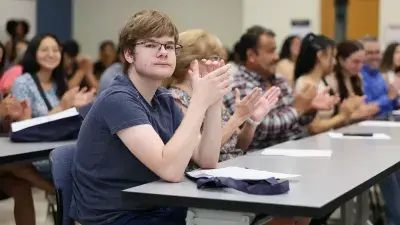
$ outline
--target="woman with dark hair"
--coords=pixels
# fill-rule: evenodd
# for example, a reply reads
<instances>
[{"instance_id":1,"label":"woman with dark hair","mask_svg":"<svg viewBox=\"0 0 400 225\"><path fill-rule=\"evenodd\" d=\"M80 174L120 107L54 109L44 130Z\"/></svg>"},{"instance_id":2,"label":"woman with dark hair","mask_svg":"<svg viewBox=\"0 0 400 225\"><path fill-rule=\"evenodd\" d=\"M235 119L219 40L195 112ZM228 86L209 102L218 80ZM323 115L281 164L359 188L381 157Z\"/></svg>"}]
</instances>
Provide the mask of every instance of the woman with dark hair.
<instances>
[{"instance_id":1,"label":"woman with dark hair","mask_svg":"<svg viewBox=\"0 0 400 225\"><path fill-rule=\"evenodd\" d=\"M323 36L310 33L303 39L300 52L295 65L295 70L294 74L296 83L296 91L301 92L307 85L310 86L317 87L318 92L326 92L330 89L324 82L324 77L332 72L335 64L335 45L333 40ZM335 115L335 110L319 111L316 117L307 127L309 134L316 134L345 125L351 115L361 104L361 98L354 98L345 101L338 107L338 113Z\"/></svg>"},{"instance_id":2,"label":"woman with dark hair","mask_svg":"<svg viewBox=\"0 0 400 225\"><path fill-rule=\"evenodd\" d=\"M301 41L300 37L296 36L288 36L290 37L286 38L282 46L279 56L280 56L280 60L277 65L276 72L277 73L282 74L285 78L291 85L293 88L294 86L294 79L293 75L294 71L294 66L299 54L301 45Z\"/></svg>"},{"instance_id":3,"label":"woman with dark hair","mask_svg":"<svg viewBox=\"0 0 400 225\"><path fill-rule=\"evenodd\" d=\"M54 35L48 34L35 36L29 44L21 64L23 68L24 73L16 79L11 90L12 98L20 102L25 102L29 112L24 118L33 118L55 113L65 110L72 107L82 107L92 101L95 90L87 91L83 88L80 92L78 87L68 90L66 78L63 71L62 64L62 60L60 43ZM48 161L42 161L40 162L35 162L36 169L41 173L43 177L51 178ZM24 109L20 107L20 114L23 114ZM47 185L47 190L51 190L52 185L50 186Z\"/></svg>"},{"instance_id":4,"label":"woman with dark hair","mask_svg":"<svg viewBox=\"0 0 400 225\"><path fill-rule=\"evenodd\" d=\"M339 94L341 102L346 99L350 97L357 96L364 96L361 77L360 72L364 62L365 54L362 46L359 42L353 41L345 41L337 45L337 50L336 59L337 63L334 68L334 73L326 77L327 84L337 93ZM361 120L373 117L375 115L379 112L379 108L378 104L374 103L370 103L366 104L362 104L360 107L352 116L354 120Z\"/></svg>"},{"instance_id":5,"label":"woman with dark hair","mask_svg":"<svg viewBox=\"0 0 400 225\"><path fill-rule=\"evenodd\" d=\"M20 41L26 42L26 36L29 32L30 28L29 24L26 21L22 20L9 20L6 25L6 29L8 34L9 34L11 39L6 43L7 57L8 61L11 63L14 61L17 56L17 46Z\"/></svg>"},{"instance_id":6,"label":"woman with dark hair","mask_svg":"<svg viewBox=\"0 0 400 225\"><path fill-rule=\"evenodd\" d=\"M59 41L54 35L48 34L35 36L29 44L21 64L23 68L23 75L19 76L15 81L11 91L12 95L20 101L27 100L32 110L32 117L36 117L59 112L72 107L81 107L89 103L93 100L94 91L86 92L86 90L79 91L78 87L68 91L67 82L62 66L62 61L61 46Z\"/></svg>"},{"instance_id":7,"label":"woman with dark hair","mask_svg":"<svg viewBox=\"0 0 400 225\"><path fill-rule=\"evenodd\" d=\"M385 79L387 80L389 84L394 84L395 80L399 81L400 63L400 43L396 42L392 42L394 43L389 44L386 49L384 53L381 61L380 70Z\"/></svg>"}]
</instances>

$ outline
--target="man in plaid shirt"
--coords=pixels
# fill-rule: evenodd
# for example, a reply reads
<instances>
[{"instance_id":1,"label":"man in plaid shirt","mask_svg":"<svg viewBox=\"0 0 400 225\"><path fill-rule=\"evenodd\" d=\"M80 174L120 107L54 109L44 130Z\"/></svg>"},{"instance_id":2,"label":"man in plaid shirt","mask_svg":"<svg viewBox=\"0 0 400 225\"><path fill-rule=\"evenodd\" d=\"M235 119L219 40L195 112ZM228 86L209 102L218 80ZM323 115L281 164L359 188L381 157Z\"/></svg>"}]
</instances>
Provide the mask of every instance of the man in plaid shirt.
<instances>
[{"instance_id":1,"label":"man in plaid shirt","mask_svg":"<svg viewBox=\"0 0 400 225\"><path fill-rule=\"evenodd\" d=\"M264 92L270 87L275 86L281 88L281 96L276 105L264 119L260 121L255 121L250 118L247 122L258 125L252 142L249 149L260 149L290 140L297 139L305 136L305 130L303 126L309 124L314 118L316 114L316 110L330 108L334 106L333 100L329 95L321 94L317 94L315 87L308 87L294 96L293 91L288 82L280 75L275 75L276 65L279 59L276 51L275 34L271 31L259 26L254 26L245 33L235 47L240 58L243 63L233 75L233 89L238 88L242 97L246 96L254 88L262 88ZM224 97L224 104L229 110L232 115L235 108L235 95L232 91Z\"/></svg>"}]
</instances>

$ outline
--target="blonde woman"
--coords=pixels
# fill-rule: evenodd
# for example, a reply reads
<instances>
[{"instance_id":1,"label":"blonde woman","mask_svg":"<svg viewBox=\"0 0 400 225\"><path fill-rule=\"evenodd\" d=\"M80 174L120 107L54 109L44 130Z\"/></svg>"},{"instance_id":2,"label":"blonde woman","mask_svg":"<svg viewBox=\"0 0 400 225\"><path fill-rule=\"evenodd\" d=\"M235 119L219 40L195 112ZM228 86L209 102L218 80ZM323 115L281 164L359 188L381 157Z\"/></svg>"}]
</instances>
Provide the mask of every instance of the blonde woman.
<instances>
[{"instance_id":1,"label":"blonde woman","mask_svg":"<svg viewBox=\"0 0 400 225\"><path fill-rule=\"evenodd\" d=\"M219 161L224 161L244 154L251 142L257 126L265 116L275 105L280 94L280 88L272 87L266 93L262 94L260 88L255 88L244 98L240 99L240 94L238 90L234 90L236 95L236 109L234 114L230 115L226 108L221 103L222 140ZM220 60L224 55L224 49L221 43L217 37L201 29L193 29L179 34L179 43L182 47L181 51L177 58L177 63L174 74L164 82L165 85L171 92L175 100L181 108L184 113L185 113L190 103L192 91L190 81L191 68L196 68L199 63L201 77L214 69L219 67L221 63L224 64L224 60ZM281 225L296 224L303 225L308 224L309 220L302 221L302 218L298 224L293 218L278 218L268 223L268 225ZM191 163L188 169L192 169L197 166Z\"/></svg>"}]
</instances>

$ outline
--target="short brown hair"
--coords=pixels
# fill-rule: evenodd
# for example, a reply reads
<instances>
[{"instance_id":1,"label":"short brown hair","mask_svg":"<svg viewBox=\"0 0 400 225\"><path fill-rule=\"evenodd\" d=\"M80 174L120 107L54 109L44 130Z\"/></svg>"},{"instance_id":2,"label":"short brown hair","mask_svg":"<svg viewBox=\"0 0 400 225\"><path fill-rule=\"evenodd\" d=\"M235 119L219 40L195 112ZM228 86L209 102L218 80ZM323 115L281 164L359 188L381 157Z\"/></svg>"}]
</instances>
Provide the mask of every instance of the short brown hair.
<instances>
[{"instance_id":1,"label":"short brown hair","mask_svg":"<svg viewBox=\"0 0 400 225\"><path fill-rule=\"evenodd\" d=\"M136 44L138 40L143 39L148 39L154 37L160 38L158 37L168 36L173 37L176 44L178 41L178 36L179 34L176 26L166 14L153 10L143 10L136 14L128 20L123 28L122 28L119 39L120 46L123 51L133 51ZM124 66L124 71L126 74L129 67L129 63L125 61Z\"/></svg>"},{"instance_id":2,"label":"short brown hair","mask_svg":"<svg viewBox=\"0 0 400 225\"><path fill-rule=\"evenodd\" d=\"M168 78L163 82L164 86L169 87L173 83L180 83L184 81L190 64L195 59L199 60L204 59L208 59L212 57L226 58L226 51L218 38L210 33L204 30L200 29L192 29L181 33L179 36L179 44L183 46L177 58L177 62L175 70L172 76Z\"/></svg>"}]
</instances>

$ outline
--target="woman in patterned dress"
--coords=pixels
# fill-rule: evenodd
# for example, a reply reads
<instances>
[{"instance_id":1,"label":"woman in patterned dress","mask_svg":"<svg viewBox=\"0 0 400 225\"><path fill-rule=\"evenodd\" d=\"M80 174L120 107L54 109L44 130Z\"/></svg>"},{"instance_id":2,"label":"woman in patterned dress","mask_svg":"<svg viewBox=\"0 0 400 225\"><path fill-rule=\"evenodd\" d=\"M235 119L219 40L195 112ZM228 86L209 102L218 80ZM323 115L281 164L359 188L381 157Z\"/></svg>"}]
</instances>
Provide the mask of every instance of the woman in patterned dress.
<instances>
[{"instance_id":1,"label":"woman in patterned dress","mask_svg":"<svg viewBox=\"0 0 400 225\"><path fill-rule=\"evenodd\" d=\"M279 88L273 88L263 95L260 88L255 88L249 95L240 100L238 90L236 94L237 108L232 116L228 112L221 102L222 109L221 115L223 134L219 162L224 161L244 154L252 140L257 125L275 104L280 93ZM226 55L225 50L219 40L214 36L203 30L198 30L191 30L181 33L179 39L183 47L177 59L177 65L174 73L170 79L165 82L166 86L171 92L175 100L182 109L184 113L190 103L191 87L188 75L188 68L192 65L194 60L198 60L200 65L200 74L203 75L225 63L221 59ZM191 163L188 169L190 170L197 167Z\"/></svg>"},{"instance_id":2,"label":"woman in patterned dress","mask_svg":"<svg viewBox=\"0 0 400 225\"><path fill-rule=\"evenodd\" d=\"M222 140L219 161L224 161L245 154L253 138L257 126L268 113L275 105L280 94L280 89L272 86L265 94L261 93L261 88L254 88L246 97L240 100L240 94L238 90L234 90L236 97L236 108L234 114L231 116L221 101ZM220 60L226 55L224 48L217 37L201 29L196 29L183 32L179 36L179 43L183 46L177 58L177 63L174 74L163 84L170 90L177 103L185 113L186 110L190 103L191 87L189 76L189 72L194 64L197 64L200 60L200 77L204 75L224 64L224 60ZM305 225L309 224L310 219L306 218L298 218L274 217L273 221L267 222L267 225ZM188 170L198 168L194 163L190 163Z\"/></svg>"}]
</instances>

